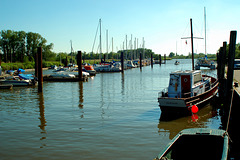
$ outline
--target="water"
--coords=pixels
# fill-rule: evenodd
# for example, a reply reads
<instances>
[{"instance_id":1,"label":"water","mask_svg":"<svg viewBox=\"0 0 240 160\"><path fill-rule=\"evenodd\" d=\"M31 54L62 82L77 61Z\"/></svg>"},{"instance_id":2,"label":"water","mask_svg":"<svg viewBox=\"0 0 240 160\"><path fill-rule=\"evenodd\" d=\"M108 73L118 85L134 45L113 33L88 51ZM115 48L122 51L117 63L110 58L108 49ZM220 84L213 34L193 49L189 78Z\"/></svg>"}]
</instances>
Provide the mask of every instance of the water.
<instances>
[{"instance_id":1,"label":"water","mask_svg":"<svg viewBox=\"0 0 240 160\"><path fill-rule=\"evenodd\" d=\"M153 159L178 132L186 128L199 127L218 128L221 124L221 119L218 114L218 110L214 110L212 106L208 105L199 111L197 121L191 117L185 117L170 121L165 121L161 120L161 111L158 105L157 98L159 91L168 86L169 75L170 71L191 69L191 60L180 60L181 64L177 66L173 65L174 59L165 65L160 66L156 64L153 68L149 66L143 68L141 73L139 68L125 71L123 76L121 73L104 73L98 74L87 82L44 82L43 87L43 94L37 94L37 87L27 87L13 88L13 90L1 90L0 97L0 155L1 159L91 159L115 159L119 160L124 159ZM208 73L216 73L216 71L205 70Z\"/></svg>"}]
</instances>

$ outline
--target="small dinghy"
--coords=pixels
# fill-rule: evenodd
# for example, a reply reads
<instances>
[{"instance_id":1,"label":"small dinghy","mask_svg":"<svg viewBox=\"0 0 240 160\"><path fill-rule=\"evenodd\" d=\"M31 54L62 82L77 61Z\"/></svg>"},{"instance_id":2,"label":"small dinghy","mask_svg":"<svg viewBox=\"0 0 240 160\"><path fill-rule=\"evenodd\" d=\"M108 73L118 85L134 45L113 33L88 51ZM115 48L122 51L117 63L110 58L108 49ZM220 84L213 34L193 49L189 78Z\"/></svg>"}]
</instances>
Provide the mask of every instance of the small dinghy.
<instances>
[{"instance_id":1,"label":"small dinghy","mask_svg":"<svg viewBox=\"0 0 240 160\"><path fill-rule=\"evenodd\" d=\"M217 129L198 128L194 128L192 129L186 129L177 134L170 142L166 147L158 156L155 160L191 160L197 160L209 159L214 160L227 160L229 143L229 137L226 131Z\"/></svg>"}]
</instances>

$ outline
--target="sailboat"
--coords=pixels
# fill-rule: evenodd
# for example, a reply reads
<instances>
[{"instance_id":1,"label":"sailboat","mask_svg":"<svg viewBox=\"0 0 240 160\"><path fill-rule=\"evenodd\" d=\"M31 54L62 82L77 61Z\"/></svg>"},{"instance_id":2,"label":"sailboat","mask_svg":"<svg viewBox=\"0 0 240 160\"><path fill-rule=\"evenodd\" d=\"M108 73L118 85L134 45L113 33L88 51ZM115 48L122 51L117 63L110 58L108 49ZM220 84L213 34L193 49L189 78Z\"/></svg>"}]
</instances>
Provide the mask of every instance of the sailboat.
<instances>
[{"instance_id":1,"label":"sailboat","mask_svg":"<svg viewBox=\"0 0 240 160\"><path fill-rule=\"evenodd\" d=\"M200 72L202 71L194 70L194 62L193 43L192 20L190 18L191 34L192 57L192 70L181 71L177 71L170 73L169 86L159 93L158 100L162 113L167 112L169 112L173 114L191 114L193 111L193 106L201 107L203 104L208 102L217 94L218 90L218 83L219 85L217 78L205 75L204 75Z\"/></svg>"},{"instance_id":2,"label":"sailboat","mask_svg":"<svg viewBox=\"0 0 240 160\"><path fill-rule=\"evenodd\" d=\"M207 54L206 47L207 46L206 43L206 10L204 6L204 24L205 36L204 40L205 38L205 57L197 59L197 62L195 66L195 69L200 70L200 67L207 67L211 69L216 69L214 61L207 58Z\"/></svg>"}]
</instances>

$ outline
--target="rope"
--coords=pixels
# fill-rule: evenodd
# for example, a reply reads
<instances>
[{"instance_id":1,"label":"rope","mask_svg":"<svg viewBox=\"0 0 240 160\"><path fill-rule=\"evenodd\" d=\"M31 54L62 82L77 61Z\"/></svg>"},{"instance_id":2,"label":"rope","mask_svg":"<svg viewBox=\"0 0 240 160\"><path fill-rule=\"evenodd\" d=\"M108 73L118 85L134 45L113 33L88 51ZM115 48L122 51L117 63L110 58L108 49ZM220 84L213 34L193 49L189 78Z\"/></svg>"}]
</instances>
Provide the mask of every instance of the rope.
<instances>
[{"instance_id":1,"label":"rope","mask_svg":"<svg viewBox=\"0 0 240 160\"><path fill-rule=\"evenodd\" d=\"M230 107L229 112L227 125L226 129L226 133L228 130L229 124L231 112L232 108L232 104L233 100L234 89L232 89L232 94Z\"/></svg>"}]
</instances>

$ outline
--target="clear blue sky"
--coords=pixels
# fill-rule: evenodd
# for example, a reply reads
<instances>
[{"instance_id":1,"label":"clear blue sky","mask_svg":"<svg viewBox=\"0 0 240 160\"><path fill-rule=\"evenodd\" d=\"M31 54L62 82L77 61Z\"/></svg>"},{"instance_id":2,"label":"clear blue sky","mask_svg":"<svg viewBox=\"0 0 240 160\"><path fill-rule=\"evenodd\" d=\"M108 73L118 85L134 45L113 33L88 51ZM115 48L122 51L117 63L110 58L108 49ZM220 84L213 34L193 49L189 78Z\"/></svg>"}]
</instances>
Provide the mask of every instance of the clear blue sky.
<instances>
[{"instance_id":1,"label":"clear blue sky","mask_svg":"<svg viewBox=\"0 0 240 160\"><path fill-rule=\"evenodd\" d=\"M229 42L230 31L235 30L240 31L240 0L234 0L229 1L223 0L137 0L43 0L39 1L33 0L0 0L0 30L8 30L34 32L41 34L48 42L54 44L53 52L70 52L70 39L73 43L73 49L76 51L80 50L88 52L91 52L98 23L100 18L102 19L102 44L103 52L106 52L106 31L108 28L109 42L110 47L112 36L114 40L114 52L118 49L122 49L126 34L129 42L132 33L133 40L138 37L138 41L139 47L142 43L143 36L145 40L145 47L151 49L158 54L168 54L177 50L178 53L186 55L191 51L190 46L190 40L185 45L185 40L181 40L181 37L186 37L190 36L190 18L193 18L193 26L194 36L204 37L204 7L206 7L207 21L207 52L212 54L216 52L221 45L223 41ZM194 49L196 53L204 52L204 40L194 40ZM95 46L94 52L97 52L97 46ZM100 43L98 39L96 43Z\"/></svg>"}]
</instances>

